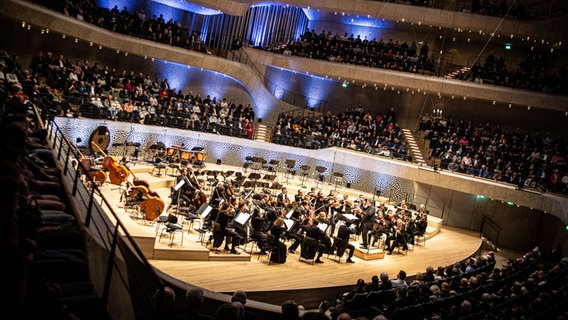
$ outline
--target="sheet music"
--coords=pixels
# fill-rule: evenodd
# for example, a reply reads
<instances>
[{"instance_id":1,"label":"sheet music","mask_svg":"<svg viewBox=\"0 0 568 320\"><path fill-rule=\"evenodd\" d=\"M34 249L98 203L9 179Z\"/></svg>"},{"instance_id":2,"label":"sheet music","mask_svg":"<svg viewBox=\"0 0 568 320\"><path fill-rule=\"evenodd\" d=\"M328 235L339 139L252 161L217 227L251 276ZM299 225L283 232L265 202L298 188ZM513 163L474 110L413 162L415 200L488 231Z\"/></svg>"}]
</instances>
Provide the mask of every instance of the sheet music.
<instances>
[{"instance_id":1,"label":"sheet music","mask_svg":"<svg viewBox=\"0 0 568 320\"><path fill-rule=\"evenodd\" d=\"M240 224L241 225L245 225L248 221L251 216L252 215L248 213L242 211L238 213L238 215L232 220Z\"/></svg>"},{"instance_id":2,"label":"sheet music","mask_svg":"<svg viewBox=\"0 0 568 320\"><path fill-rule=\"evenodd\" d=\"M294 209L292 209L284 216L288 219L291 219L293 212L294 214Z\"/></svg>"},{"instance_id":3,"label":"sheet music","mask_svg":"<svg viewBox=\"0 0 568 320\"><path fill-rule=\"evenodd\" d=\"M319 223L318 223L317 227L324 232L326 232L326 231L329 226L329 224L321 222Z\"/></svg>"},{"instance_id":4,"label":"sheet music","mask_svg":"<svg viewBox=\"0 0 568 320\"><path fill-rule=\"evenodd\" d=\"M290 219L284 219L284 222L286 226L287 230L287 231L291 231L291 230L296 222L294 220Z\"/></svg>"},{"instance_id":5,"label":"sheet music","mask_svg":"<svg viewBox=\"0 0 568 320\"><path fill-rule=\"evenodd\" d=\"M344 214L343 213L343 217L344 217L350 221L358 220L359 218L356 216L352 214L348 213Z\"/></svg>"},{"instance_id":6,"label":"sheet music","mask_svg":"<svg viewBox=\"0 0 568 320\"><path fill-rule=\"evenodd\" d=\"M204 220L211 212L213 208L214 207L208 206L203 212L201 215Z\"/></svg>"},{"instance_id":7,"label":"sheet music","mask_svg":"<svg viewBox=\"0 0 568 320\"><path fill-rule=\"evenodd\" d=\"M183 178L174 188L175 191L177 191L185 184L185 180Z\"/></svg>"}]
</instances>

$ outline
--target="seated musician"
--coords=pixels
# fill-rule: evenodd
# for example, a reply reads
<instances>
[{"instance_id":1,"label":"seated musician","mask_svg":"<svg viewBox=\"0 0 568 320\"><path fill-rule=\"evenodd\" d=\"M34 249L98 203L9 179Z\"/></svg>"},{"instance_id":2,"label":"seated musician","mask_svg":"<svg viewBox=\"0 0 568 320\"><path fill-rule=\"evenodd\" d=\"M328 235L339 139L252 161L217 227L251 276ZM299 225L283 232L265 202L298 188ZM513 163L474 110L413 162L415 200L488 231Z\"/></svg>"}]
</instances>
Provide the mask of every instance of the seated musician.
<instances>
[{"instance_id":1,"label":"seated musician","mask_svg":"<svg viewBox=\"0 0 568 320\"><path fill-rule=\"evenodd\" d=\"M305 198L304 191L303 189L299 189L296 195L295 196L295 202L297 203L301 203L304 199Z\"/></svg>"},{"instance_id":2,"label":"seated musician","mask_svg":"<svg viewBox=\"0 0 568 320\"><path fill-rule=\"evenodd\" d=\"M284 208L291 204L291 201L287 191L287 187L283 187L277 197L277 206L283 208Z\"/></svg>"},{"instance_id":3,"label":"seated musician","mask_svg":"<svg viewBox=\"0 0 568 320\"><path fill-rule=\"evenodd\" d=\"M236 248L240 242L242 238L232 227L230 223L234 217L233 215L232 208L229 204L225 202L219 206L219 210L215 221L218 226L213 228L213 240L214 238L213 247L215 248L219 247L223 243L223 239L225 244L224 251L229 251L229 243L231 243L230 253L238 255L241 252L236 251Z\"/></svg>"},{"instance_id":4,"label":"seated musician","mask_svg":"<svg viewBox=\"0 0 568 320\"><path fill-rule=\"evenodd\" d=\"M421 203L423 204L420 204L418 210L416 210L420 213L427 214L425 215L429 214L429 210L425 208L425 204Z\"/></svg>"},{"instance_id":5,"label":"seated musician","mask_svg":"<svg viewBox=\"0 0 568 320\"><path fill-rule=\"evenodd\" d=\"M402 199L401 202L397 203L396 208L397 206L397 212L404 209L409 209L409 205L407 204L405 199Z\"/></svg>"},{"instance_id":6,"label":"seated musician","mask_svg":"<svg viewBox=\"0 0 568 320\"><path fill-rule=\"evenodd\" d=\"M315 263L322 263L321 258L323 254L329 252L331 245L331 240L329 236L323 231L318 227L316 222L308 219L308 223L305 229L305 236L315 239L317 242L317 255Z\"/></svg>"},{"instance_id":7,"label":"seated musician","mask_svg":"<svg viewBox=\"0 0 568 320\"><path fill-rule=\"evenodd\" d=\"M288 248L288 252L293 254L298 247L302 243L304 232L305 234L305 229L307 226L308 221L309 223L309 219L305 219L299 220L293 217L294 220L298 221L293 227L292 229L287 232L287 238L295 240L294 241L294 243ZM299 213L298 215L296 210L293 214L299 217Z\"/></svg>"},{"instance_id":8,"label":"seated musician","mask_svg":"<svg viewBox=\"0 0 568 320\"><path fill-rule=\"evenodd\" d=\"M402 219L397 219L392 231L391 235L387 239L387 254L390 255L394 249L400 245L403 245L404 250L408 249L406 240L407 238L406 229L403 223Z\"/></svg>"},{"instance_id":9,"label":"seated musician","mask_svg":"<svg viewBox=\"0 0 568 320\"><path fill-rule=\"evenodd\" d=\"M374 223L370 238L372 239L371 244L373 246L375 246L376 242L380 240L384 243L386 242L387 235L387 231L390 226L390 220L388 220L385 216L382 211L378 211L378 216Z\"/></svg>"},{"instance_id":10,"label":"seated musician","mask_svg":"<svg viewBox=\"0 0 568 320\"><path fill-rule=\"evenodd\" d=\"M277 263L286 263L286 245L280 240L284 234L286 230L284 223L284 219L280 216L274 223L270 229L270 235L274 236L273 241L269 245L278 247L278 254L271 254L271 261Z\"/></svg>"},{"instance_id":11,"label":"seated musician","mask_svg":"<svg viewBox=\"0 0 568 320\"><path fill-rule=\"evenodd\" d=\"M424 235L426 231L428 223L427 215L425 214L418 213L418 214L415 218L414 223L414 227L411 239L412 240L412 244L414 244L414 236L420 235Z\"/></svg>"},{"instance_id":12,"label":"seated musician","mask_svg":"<svg viewBox=\"0 0 568 320\"><path fill-rule=\"evenodd\" d=\"M338 223L338 232L336 237L341 241L335 244L335 249L337 250L337 254L340 258L348 248L349 250L347 261L349 263L355 263L352 259L355 249L354 245L349 243L350 237L353 234L355 234L355 229L347 226L343 220Z\"/></svg>"},{"instance_id":13,"label":"seated musician","mask_svg":"<svg viewBox=\"0 0 568 320\"><path fill-rule=\"evenodd\" d=\"M243 244L247 242L248 240L248 223L244 225L239 224L239 223L234 220L232 220L229 226L229 228L231 228L241 237L239 243L235 244L238 245ZM249 209L245 201L241 200L238 204L233 216L234 218L240 212L244 212L249 213ZM230 203L229 206L231 206Z\"/></svg>"},{"instance_id":14,"label":"seated musician","mask_svg":"<svg viewBox=\"0 0 568 320\"><path fill-rule=\"evenodd\" d=\"M346 193L341 200L337 200L334 192L333 198L330 202L329 206L331 209L330 223L331 223L330 235L334 235L336 226L339 221L344 220L343 214L347 214L351 213L351 204ZM331 196L331 191L330 194Z\"/></svg>"},{"instance_id":15,"label":"seated musician","mask_svg":"<svg viewBox=\"0 0 568 320\"><path fill-rule=\"evenodd\" d=\"M259 248L262 248L264 243L266 242L267 237L266 233L268 228L268 221L265 215L265 211L258 208L253 209L250 223L251 229L251 238L256 241Z\"/></svg>"},{"instance_id":16,"label":"seated musician","mask_svg":"<svg viewBox=\"0 0 568 320\"><path fill-rule=\"evenodd\" d=\"M186 169L181 169L179 170L180 174L176 177L176 185L182 181L185 181L184 185L182 186L180 190L177 190L180 192L176 192L174 188L172 187L171 193L171 197L173 201L177 203L180 199L183 195L184 196L188 199L192 199L195 188L190 179L188 178ZM179 194L179 199L178 197Z\"/></svg>"}]
</instances>

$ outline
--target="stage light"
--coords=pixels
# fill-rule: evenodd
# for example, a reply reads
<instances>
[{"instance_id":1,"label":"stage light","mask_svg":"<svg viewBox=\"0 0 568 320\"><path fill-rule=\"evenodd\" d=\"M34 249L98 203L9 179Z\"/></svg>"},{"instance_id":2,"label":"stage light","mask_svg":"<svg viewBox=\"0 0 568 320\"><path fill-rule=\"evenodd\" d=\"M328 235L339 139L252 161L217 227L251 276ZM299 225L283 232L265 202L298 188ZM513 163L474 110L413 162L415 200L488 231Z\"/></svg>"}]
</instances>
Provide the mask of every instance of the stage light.
<instances>
[{"instance_id":1,"label":"stage light","mask_svg":"<svg viewBox=\"0 0 568 320\"><path fill-rule=\"evenodd\" d=\"M216 162L217 165L221 165L222 164L222 160L221 159L217 159Z\"/></svg>"}]
</instances>

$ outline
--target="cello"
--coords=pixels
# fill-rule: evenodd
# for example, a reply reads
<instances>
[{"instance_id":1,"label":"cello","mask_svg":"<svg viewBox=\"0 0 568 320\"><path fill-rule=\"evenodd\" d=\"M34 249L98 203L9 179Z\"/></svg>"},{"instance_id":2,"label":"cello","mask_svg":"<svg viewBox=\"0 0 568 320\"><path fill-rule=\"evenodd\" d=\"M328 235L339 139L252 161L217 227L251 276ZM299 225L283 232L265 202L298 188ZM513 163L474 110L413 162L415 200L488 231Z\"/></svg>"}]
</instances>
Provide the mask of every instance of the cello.
<instances>
[{"instance_id":1,"label":"cello","mask_svg":"<svg viewBox=\"0 0 568 320\"><path fill-rule=\"evenodd\" d=\"M78 153L81 158L80 161L85 175L89 175L92 181L97 182L101 187L107 179L107 176L105 172L101 170L96 170L92 169L92 164L91 159L86 158L78 148L78 147L71 142L68 143L73 147ZM92 188L91 181L87 181L87 185Z\"/></svg>"},{"instance_id":2,"label":"cello","mask_svg":"<svg viewBox=\"0 0 568 320\"><path fill-rule=\"evenodd\" d=\"M146 200L141 201L139 205L140 206L140 210L145 216L147 220L153 220L157 218L164 210L165 204L157 192L150 190L150 185L146 180L138 179L132 171L126 166L123 166L132 174L133 182L130 182L127 178L126 182L130 185L131 189L130 198L135 201L140 192L141 196L146 198Z\"/></svg>"},{"instance_id":3,"label":"cello","mask_svg":"<svg viewBox=\"0 0 568 320\"><path fill-rule=\"evenodd\" d=\"M101 152L104 156L102 164L103 168L107 169L109 173L109 176L111 183L119 185L126 180L129 174L129 170L123 165L118 164L115 159L109 156L95 143L91 142L92 146L99 152Z\"/></svg>"},{"instance_id":4,"label":"cello","mask_svg":"<svg viewBox=\"0 0 568 320\"><path fill-rule=\"evenodd\" d=\"M143 185L136 185L126 179L131 188L130 199L135 200L139 196L147 198L141 201L139 205L141 213L144 213L146 219L151 221L156 219L163 211L165 207L165 203L163 201L156 192L150 190Z\"/></svg>"}]
</instances>

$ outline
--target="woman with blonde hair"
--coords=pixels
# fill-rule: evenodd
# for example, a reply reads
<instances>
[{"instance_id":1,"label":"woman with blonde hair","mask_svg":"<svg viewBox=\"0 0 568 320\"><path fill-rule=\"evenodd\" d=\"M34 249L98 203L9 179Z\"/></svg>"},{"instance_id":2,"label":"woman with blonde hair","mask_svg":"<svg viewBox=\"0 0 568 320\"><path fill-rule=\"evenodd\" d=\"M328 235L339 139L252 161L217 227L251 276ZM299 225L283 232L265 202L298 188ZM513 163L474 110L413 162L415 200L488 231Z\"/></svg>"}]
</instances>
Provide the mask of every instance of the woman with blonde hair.
<instances>
[{"instance_id":1,"label":"woman with blonde hair","mask_svg":"<svg viewBox=\"0 0 568 320\"><path fill-rule=\"evenodd\" d=\"M287 248L285 244L281 240L281 239L286 231L285 221L282 217L278 217L275 221L269 231L270 236L268 238L268 244L272 247L276 247L279 249L271 254L271 261L277 263L286 263L286 254Z\"/></svg>"}]
</instances>

